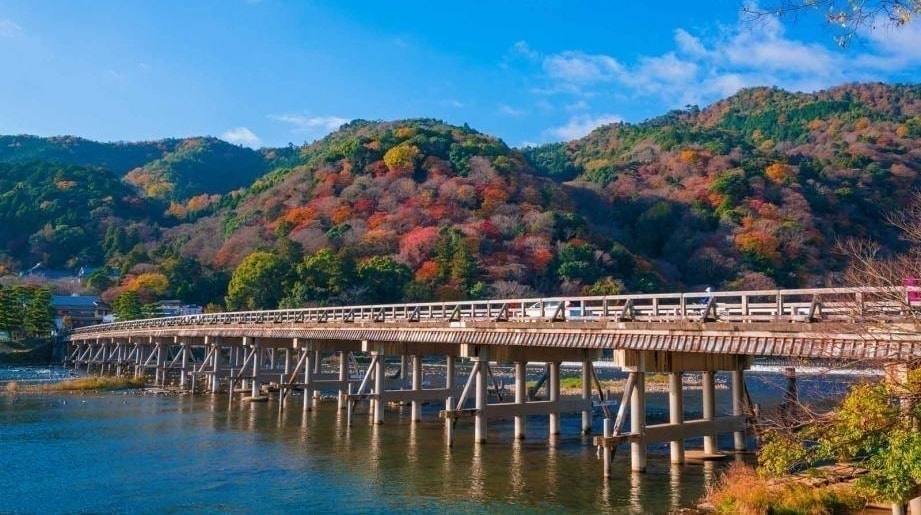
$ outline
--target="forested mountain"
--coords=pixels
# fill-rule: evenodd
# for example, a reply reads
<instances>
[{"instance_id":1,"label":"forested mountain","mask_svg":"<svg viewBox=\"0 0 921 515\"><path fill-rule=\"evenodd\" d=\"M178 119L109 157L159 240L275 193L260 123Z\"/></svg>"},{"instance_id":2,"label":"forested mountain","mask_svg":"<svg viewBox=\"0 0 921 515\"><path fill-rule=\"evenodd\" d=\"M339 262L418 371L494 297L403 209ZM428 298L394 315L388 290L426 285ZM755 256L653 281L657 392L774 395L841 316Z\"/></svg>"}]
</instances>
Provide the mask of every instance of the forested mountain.
<instances>
[{"instance_id":1,"label":"forested mountain","mask_svg":"<svg viewBox=\"0 0 921 515\"><path fill-rule=\"evenodd\" d=\"M749 89L700 111L696 106L639 124L617 124L601 127L582 140L524 150L541 175L573 180L610 201L608 216L620 229L616 237L631 250L649 259L668 281L689 284L771 285L800 286L833 283L844 263L834 247L837 240L850 237L869 237L897 249L897 235L884 221L884 213L898 209L921 184L921 86L889 86L881 84L846 85L816 94L795 94L768 88Z\"/></svg>"},{"instance_id":2,"label":"forested mountain","mask_svg":"<svg viewBox=\"0 0 921 515\"><path fill-rule=\"evenodd\" d=\"M921 183L921 87L863 83L807 95L763 88L746 90L706 108L689 107L642 123L605 125L581 140L518 150L475 130L428 119L375 122L355 120L325 138L299 148L247 150L207 138L162 141L154 144L97 144L73 138L0 137L0 161L76 163L94 168L28 164L5 166L0 205L17 194L8 221L28 203L48 206L47 215L30 213L27 237L9 234L6 253L25 264L27 257L57 263L75 261L47 251L61 227L63 241L90 241L68 236L68 227L82 227L103 240L102 249L63 252L84 261L101 260L123 275L105 296L134 292L146 301L173 295L243 307L573 293L603 293L700 288L764 288L838 284L847 259L835 250L837 241L850 237L871 237L890 251L901 248L897 235L885 222L885 214L902 206ZM88 200L83 218L62 220L54 202L79 203L68 180L104 200ZM25 196L17 183L32 181L48 194ZM55 178L65 169L79 178ZM231 177L244 188L230 192ZM18 155L5 147L20 145Z\"/></svg>"},{"instance_id":3,"label":"forested mountain","mask_svg":"<svg viewBox=\"0 0 921 515\"><path fill-rule=\"evenodd\" d=\"M96 169L45 163L15 164L0 163L0 255L0 270L7 272L39 263L46 268L71 268L87 265L101 264L112 254L128 252L136 242L157 240L163 206L140 198L131 187L109 174ZM119 243L104 240L107 232L117 230L124 236Z\"/></svg>"},{"instance_id":4,"label":"forested mountain","mask_svg":"<svg viewBox=\"0 0 921 515\"><path fill-rule=\"evenodd\" d=\"M71 136L44 138L25 135L0 136L0 162L21 164L38 162L96 168L104 170L137 186L141 195L156 198L184 202L193 196L203 194L222 194L247 185L268 171L285 162L285 156L293 156L293 149L269 149L258 151L230 144L215 138L164 139L159 141L102 143Z\"/></svg>"},{"instance_id":5,"label":"forested mountain","mask_svg":"<svg viewBox=\"0 0 921 515\"><path fill-rule=\"evenodd\" d=\"M275 249L276 254L304 254L307 262L296 258L287 280L291 304L301 299L320 302L330 295L368 301L392 300L405 294L411 298L457 298L487 294L487 286L526 293L557 290L554 261L560 252L568 256L570 246L582 247L581 238L590 238L577 206L559 184L532 176L524 157L496 138L468 129L425 119L388 122L354 121L333 134L301 150L301 165L272 172L225 203L225 208L216 215L172 230L170 239L182 244L182 253L215 266L234 268L248 253L242 249ZM313 271L310 259L323 259L341 264L342 270ZM372 284L373 277L390 277L386 282Z\"/></svg>"}]
</instances>

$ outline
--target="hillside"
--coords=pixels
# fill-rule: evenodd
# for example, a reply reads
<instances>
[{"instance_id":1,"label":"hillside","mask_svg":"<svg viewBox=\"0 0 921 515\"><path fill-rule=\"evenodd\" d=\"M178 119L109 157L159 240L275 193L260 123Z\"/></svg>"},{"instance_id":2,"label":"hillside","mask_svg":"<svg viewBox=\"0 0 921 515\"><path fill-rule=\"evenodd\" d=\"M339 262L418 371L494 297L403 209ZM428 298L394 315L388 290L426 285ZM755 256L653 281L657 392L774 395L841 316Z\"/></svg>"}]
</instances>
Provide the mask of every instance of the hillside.
<instances>
[{"instance_id":1,"label":"hillside","mask_svg":"<svg viewBox=\"0 0 921 515\"><path fill-rule=\"evenodd\" d=\"M182 242L182 253L217 267L236 267L247 254L244 249L277 248L291 242L307 257L326 251L357 267L374 256L390 256L398 265L413 296L420 298L443 297L462 298L489 285L533 293L535 288L549 291L556 288L553 262L560 247L581 245L579 236L587 237L581 217L573 215L576 207L563 188L549 180L534 177L521 154L507 147L502 141L465 127L455 127L433 120L406 120L390 122L357 121L342 127L339 131L301 150L301 165L272 172L229 201L217 215L170 231L170 239ZM341 294L359 283L345 279L335 290Z\"/></svg>"},{"instance_id":2,"label":"hillside","mask_svg":"<svg viewBox=\"0 0 921 515\"><path fill-rule=\"evenodd\" d=\"M96 265L118 252L127 252L135 242L153 240L158 237L157 227L164 207L138 197L132 188L103 171L81 167L43 163L21 164L0 163L0 239L3 243L0 253L0 270L13 271L39 263L46 268L73 268L85 265ZM119 231L124 236L118 244L106 238L107 233Z\"/></svg>"},{"instance_id":3,"label":"hillside","mask_svg":"<svg viewBox=\"0 0 921 515\"><path fill-rule=\"evenodd\" d=\"M652 260L670 282L740 286L801 286L833 284L844 263L835 251L836 241L850 237L870 237L890 248L899 248L897 236L884 221L884 213L898 209L921 184L921 86L846 85L814 94L796 94L768 88L749 89L706 108L676 111L638 125L616 124L600 128L581 140L524 150L539 173L595 190L611 203L611 220L633 220L618 237L628 248Z\"/></svg>"},{"instance_id":4,"label":"hillside","mask_svg":"<svg viewBox=\"0 0 921 515\"><path fill-rule=\"evenodd\" d=\"M886 252L900 250L902 243L885 221L886 213L899 208L921 184L921 87L863 83L807 95L766 88L749 89L705 108L690 107L638 124L621 123L600 127L581 140L516 150L495 137L428 118L382 122L355 120L324 138L298 148L247 150L208 138L165 140L156 144L97 144L76 138L8 137L0 141L17 143L20 152L0 151L0 160L29 162L0 167L6 266L12 271L42 260L46 266L109 265L123 275L106 293L107 300L133 290L145 301L173 296L245 307L551 294L717 288L762 288L837 285L847 264L836 243L849 237L874 238ZM95 168L33 162L77 160ZM231 192L226 176L245 186Z\"/></svg>"}]
</instances>

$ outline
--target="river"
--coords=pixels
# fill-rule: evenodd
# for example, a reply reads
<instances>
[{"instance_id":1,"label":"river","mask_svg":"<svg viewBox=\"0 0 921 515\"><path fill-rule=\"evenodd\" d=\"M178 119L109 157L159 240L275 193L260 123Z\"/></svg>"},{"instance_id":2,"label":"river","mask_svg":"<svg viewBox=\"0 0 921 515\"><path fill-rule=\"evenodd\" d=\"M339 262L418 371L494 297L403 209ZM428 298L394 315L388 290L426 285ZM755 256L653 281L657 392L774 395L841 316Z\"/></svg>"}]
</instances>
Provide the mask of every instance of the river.
<instances>
[{"instance_id":1,"label":"river","mask_svg":"<svg viewBox=\"0 0 921 515\"><path fill-rule=\"evenodd\" d=\"M409 408L388 408L383 426L371 425L365 406L357 408L351 428L333 401L305 414L297 401L280 414L277 403L232 404L227 395L162 395L122 392L93 394L0 394L0 513L102 512L107 513L288 513L292 512L383 513L568 513L572 512L663 513L696 503L721 466L715 463L668 464L667 445L650 446L649 468L645 475L629 473L629 450L620 449L615 459L614 478L606 482L589 437L579 437L580 417L563 416L563 436L548 443L546 417L530 417L528 438L522 443L512 440L513 422L490 421L487 445L473 445L472 422L459 422L453 448L448 449L436 406L425 407L422 424L409 423ZM770 371L749 374L747 380L754 401L766 405L778 400L782 376ZM839 395L850 376L800 381L799 394L813 398ZM651 393L648 403L650 424L667 418L667 395ZM699 409L699 392L687 391L685 401L689 418ZM717 391L718 407L725 412L729 401L727 391ZM11 374L10 369L0 369L0 379Z\"/></svg>"}]
</instances>

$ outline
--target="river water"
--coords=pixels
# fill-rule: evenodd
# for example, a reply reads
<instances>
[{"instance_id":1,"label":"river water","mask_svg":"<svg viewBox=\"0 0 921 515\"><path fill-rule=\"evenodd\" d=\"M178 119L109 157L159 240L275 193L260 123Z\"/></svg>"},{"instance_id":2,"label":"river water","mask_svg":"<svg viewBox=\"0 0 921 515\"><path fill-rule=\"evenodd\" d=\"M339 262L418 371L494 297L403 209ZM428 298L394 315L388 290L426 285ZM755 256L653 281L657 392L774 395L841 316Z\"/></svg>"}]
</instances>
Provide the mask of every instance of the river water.
<instances>
[{"instance_id":1,"label":"river water","mask_svg":"<svg viewBox=\"0 0 921 515\"><path fill-rule=\"evenodd\" d=\"M563 436L548 442L546 417L529 417L528 438L520 443L512 439L513 422L490 421L487 445L473 445L472 420L458 423L454 447L448 450L443 423L437 420L437 406L425 407L422 423L411 424L409 408L389 408L383 426L372 425L365 406L356 410L351 428L333 402L323 402L317 410L304 413L297 398L281 413L276 402L243 404L224 395L163 395L133 393L64 394L0 394L0 513L280 513L284 512L391 513L567 513L571 512L664 513L696 503L722 465L711 463L668 464L667 444L652 447L646 474L629 473L629 449L618 450L612 479L604 482L590 437L579 437L580 417L563 416ZM774 372L751 373L746 379L754 401L766 406L779 400L783 378ZM801 397L839 396L850 376L799 381ZM667 419L667 395L649 395L649 424ZM699 392L685 392L687 417L699 417ZM728 410L729 391L717 391L718 412ZM595 417L596 433L600 431L600 417ZM13 373L0 369L0 379Z\"/></svg>"}]
</instances>

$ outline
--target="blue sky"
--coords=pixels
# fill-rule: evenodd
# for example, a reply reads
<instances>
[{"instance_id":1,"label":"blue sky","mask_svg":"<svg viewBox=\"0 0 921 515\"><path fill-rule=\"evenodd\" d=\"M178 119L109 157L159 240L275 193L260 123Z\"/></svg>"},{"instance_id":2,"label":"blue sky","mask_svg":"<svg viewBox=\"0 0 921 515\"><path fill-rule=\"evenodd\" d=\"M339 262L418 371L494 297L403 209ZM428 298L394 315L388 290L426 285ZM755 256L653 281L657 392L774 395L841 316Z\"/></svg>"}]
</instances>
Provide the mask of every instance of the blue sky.
<instances>
[{"instance_id":1,"label":"blue sky","mask_svg":"<svg viewBox=\"0 0 921 515\"><path fill-rule=\"evenodd\" d=\"M765 21L754 26L740 21L741 0L660 1L655 3L614 0L432 2L232 0L160 1L57 0L0 0L0 134L75 135L105 141L210 135L251 147L298 144L321 137L349 119L437 118L499 136L512 146L577 139L599 124L620 120L637 122L687 104L706 105L748 86L773 85L796 91L812 91L850 81L918 82L921 78L921 23L863 34L860 40L841 50L819 16Z\"/></svg>"}]
</instances>

